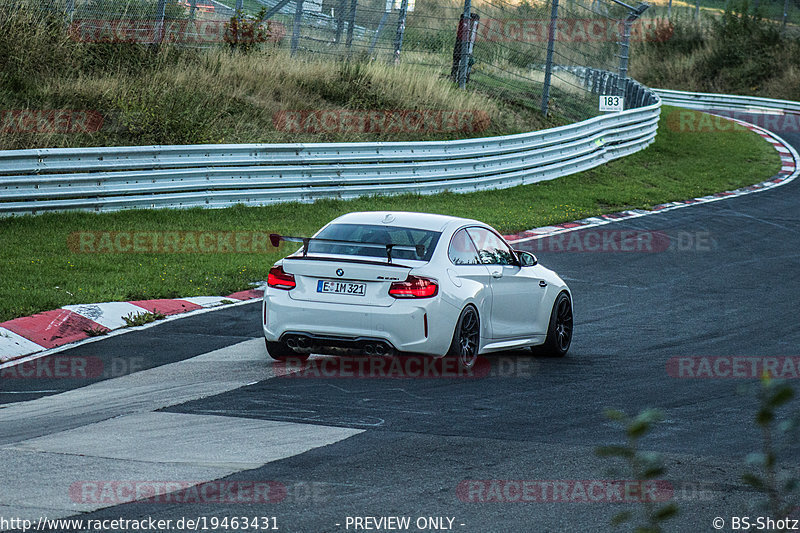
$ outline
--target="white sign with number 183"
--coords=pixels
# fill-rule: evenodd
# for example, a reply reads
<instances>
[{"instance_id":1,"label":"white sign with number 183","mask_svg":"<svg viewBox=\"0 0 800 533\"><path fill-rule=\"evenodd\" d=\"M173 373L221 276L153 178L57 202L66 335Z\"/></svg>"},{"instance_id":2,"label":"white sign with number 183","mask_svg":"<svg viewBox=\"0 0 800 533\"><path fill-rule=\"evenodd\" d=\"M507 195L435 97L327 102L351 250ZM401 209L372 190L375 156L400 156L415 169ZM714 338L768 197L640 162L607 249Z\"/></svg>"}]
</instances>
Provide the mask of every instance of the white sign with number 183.
<instances>
[{"instance_id":1,"label":"white sign with number 183","mask_svg":"<svg viewBox=\"0 0 800 533\"><path fill-rule=\"evenodd\" d=\"M604 112L618 112L623 111L624 107L624 97L609 95L601 95L599 102L599 111Z\"/></svg>"}]
</instances>

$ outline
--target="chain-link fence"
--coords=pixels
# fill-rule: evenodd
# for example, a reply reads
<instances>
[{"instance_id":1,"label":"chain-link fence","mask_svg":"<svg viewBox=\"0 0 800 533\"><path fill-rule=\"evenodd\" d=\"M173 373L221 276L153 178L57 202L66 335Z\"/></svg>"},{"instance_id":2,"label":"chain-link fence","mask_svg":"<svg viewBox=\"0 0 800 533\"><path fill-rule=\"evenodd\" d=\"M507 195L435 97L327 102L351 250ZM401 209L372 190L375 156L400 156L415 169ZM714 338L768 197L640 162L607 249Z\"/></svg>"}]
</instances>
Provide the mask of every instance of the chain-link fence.
<instances>
[{"instance_id":1,"label":"chain-link fence","mask_svg":"<svg viewBox=\"0 0 800 533\"><path fill-rule=\"evenodd\" d=\"M169 43L184 46L228 46L246 49L263 45L289 49L292 57L310 56L420 65L432 76L449 79L467 90L481 91L513 107L552 113L567 120L581 120L599 114L597 94L633 96L626 80L627 40L659 38L665 26L662 21L641 19L645 5L629 6L615 0L337 0L5 0L52 13L63 13L66 29L72 38L82 42L136 42L149 45ZM627 100L626 107L634 107L647 102Z\"/></svg>"}]
</instances>

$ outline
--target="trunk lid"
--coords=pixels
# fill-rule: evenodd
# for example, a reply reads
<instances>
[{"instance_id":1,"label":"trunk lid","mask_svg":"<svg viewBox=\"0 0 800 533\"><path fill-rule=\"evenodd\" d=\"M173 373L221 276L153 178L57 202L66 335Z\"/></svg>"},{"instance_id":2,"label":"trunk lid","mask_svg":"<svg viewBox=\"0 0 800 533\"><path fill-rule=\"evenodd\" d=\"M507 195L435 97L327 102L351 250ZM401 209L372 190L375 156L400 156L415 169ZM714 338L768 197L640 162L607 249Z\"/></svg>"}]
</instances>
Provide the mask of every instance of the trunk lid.
<instances>
[{"instance_id":1,"label":"trunk lid","mask_svg":"<svg viewBox=\"0 0 800 533\"><path fill-rule=\"evenodd\" d=\"M413 267L409 264L390 263L366 259L354 259L353 257L321 256L291 256L284 259L282 264L284 271L295 276L296 287L288 293L293 300L388 307L396 300L388 294L392 281L404 281Z\"/></svg>"}]
</instances>

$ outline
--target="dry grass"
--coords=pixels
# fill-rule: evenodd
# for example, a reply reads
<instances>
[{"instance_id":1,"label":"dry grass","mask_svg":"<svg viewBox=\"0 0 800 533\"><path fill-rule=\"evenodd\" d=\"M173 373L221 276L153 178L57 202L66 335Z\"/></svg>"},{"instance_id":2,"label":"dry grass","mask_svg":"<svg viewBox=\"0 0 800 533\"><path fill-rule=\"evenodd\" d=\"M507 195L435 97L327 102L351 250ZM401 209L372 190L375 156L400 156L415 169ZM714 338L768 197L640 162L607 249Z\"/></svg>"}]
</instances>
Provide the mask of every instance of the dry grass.
<instances>
[{"instance_id":1,"label":"dry grass","mask_svg":"<svg viewBox=\"0 0 800 533\"><path fill-rule=\"evenodd\" d=\"M0 110L91 110L103 115L103 127L94 132L58 133L20 131L14 124L6 124L0 140L0 149L119 145L266 142L328 142L439 139L516 133L565 123L556 116L545 120L535 109L496 99L481 92L459 90L440 69L406 63L356 62L291 56L284 50L269 44L250 54L233 53L226 48L202 50L164 46L158 49L130 43L112 44L82 43L68 39L59 20L44 21L30 14L17 12L0 20L0 60L5 65L0 75ZM480 112L490 119L481 124L485 129L464 131L304 132L281 131L273 120L280 111L341 109L367 111L428 110ZM436 62L449 65L442 55Z\"/></svg>"}]
</instances>

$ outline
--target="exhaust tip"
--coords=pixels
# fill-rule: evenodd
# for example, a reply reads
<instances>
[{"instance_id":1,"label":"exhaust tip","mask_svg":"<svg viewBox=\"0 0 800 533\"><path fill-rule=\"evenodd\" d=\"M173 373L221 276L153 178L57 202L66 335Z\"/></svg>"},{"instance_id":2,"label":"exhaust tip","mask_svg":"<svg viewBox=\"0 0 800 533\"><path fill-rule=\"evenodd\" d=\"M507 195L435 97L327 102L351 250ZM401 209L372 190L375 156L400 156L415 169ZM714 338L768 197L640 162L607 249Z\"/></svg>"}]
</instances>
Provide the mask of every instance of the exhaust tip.
<instances>
[{"instance_id":1,"label":"exhaust tip","mask_svg":"<svg viewBox=\"0 0 800 533\"><path fill-rule=\"evenodd\" d=\"M381 356L385 355L387 351L385 345L381 344L377 344L375 347L375 354L379 356Z\"/></svg>"},{"instance_id":2,"label":"exhaust tip","mask_svg":"<svg viewBox=\"0 0 800 533\"><path fill-rule=\"evenodd\" d=\"M290 348L294 349L298 347L298 343L296 339L292 337L286 339L286 345Z\"/></svg>"},{"instance_id":3,"label":"exhaust tip","mask_svg":"<svg viewBox=\"0 0 800 533\"><path fill-rule=\"evenodd\" d=\"M366 344L364 348L366 354L369 355L374 355L376 354L376 350L374 345L370 344Z\"/></svg>"}]
</instances>

